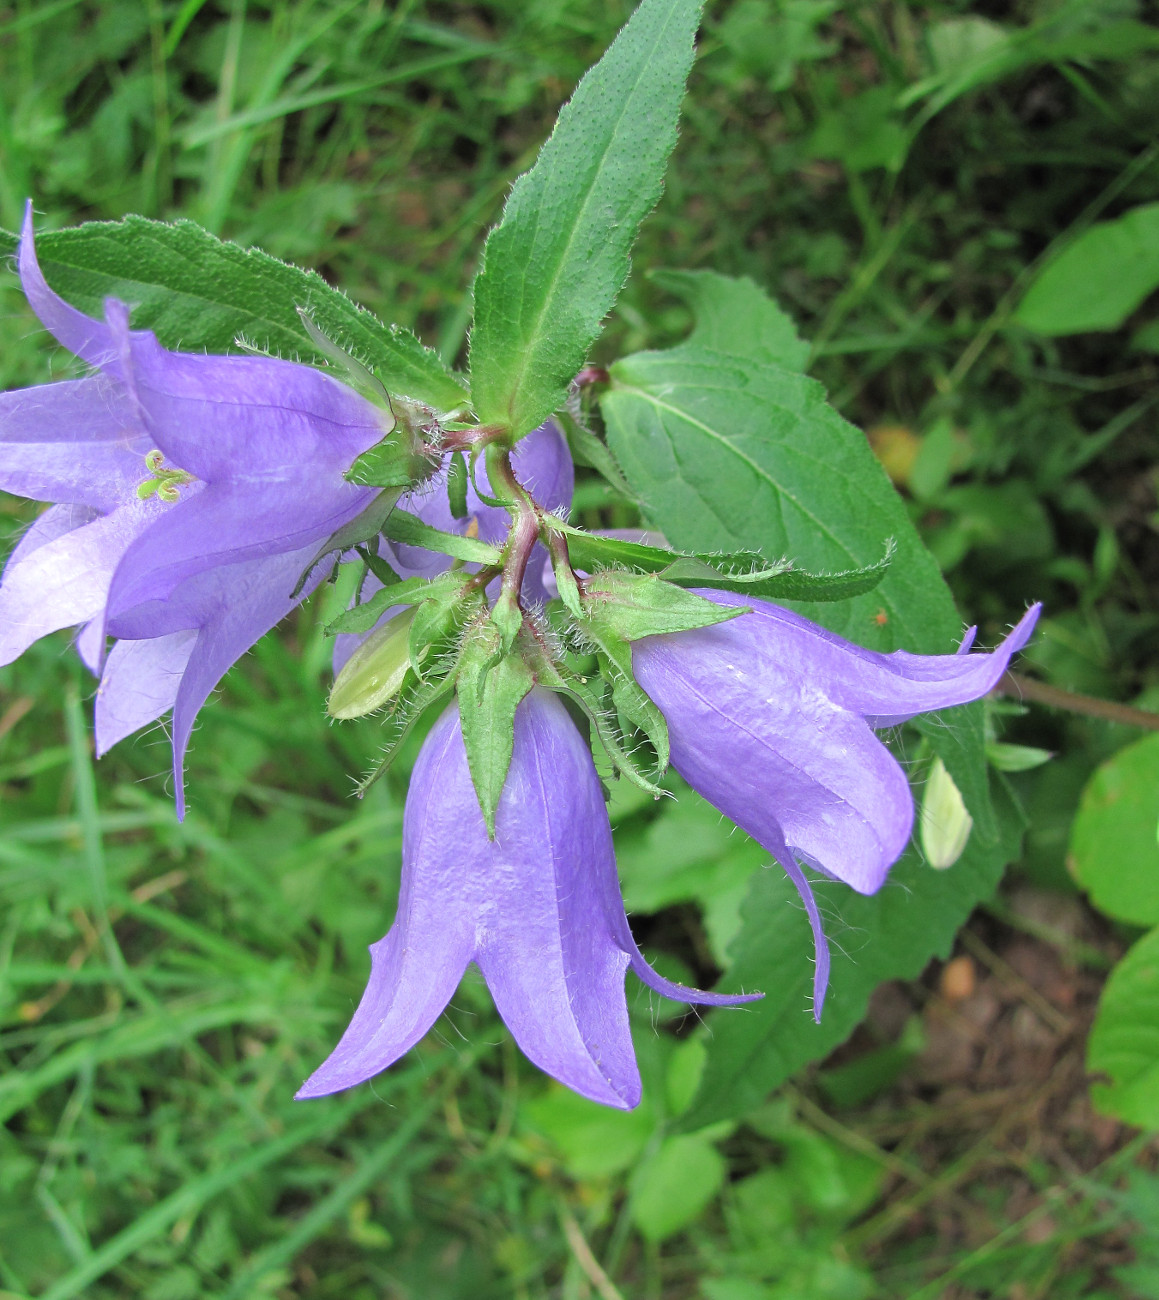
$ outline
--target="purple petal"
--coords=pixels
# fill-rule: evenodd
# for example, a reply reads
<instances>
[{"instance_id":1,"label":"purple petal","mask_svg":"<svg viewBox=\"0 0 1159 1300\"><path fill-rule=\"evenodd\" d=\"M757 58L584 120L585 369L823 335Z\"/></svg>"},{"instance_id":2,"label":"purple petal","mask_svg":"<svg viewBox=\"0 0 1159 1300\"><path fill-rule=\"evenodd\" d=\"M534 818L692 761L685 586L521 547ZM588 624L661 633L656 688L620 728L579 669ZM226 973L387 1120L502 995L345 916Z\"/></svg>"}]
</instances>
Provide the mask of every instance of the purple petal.
<instances>
[{"instance_id":1,"label":"purple petal","mask_svg":"<svg viewBox=\"0 0 1159 1300\"><path fill-rule=\"evenodd\" d=\"M317 586L323 575L318 575L295 599L289 594L314 553L313 546L300 551L214 570L203 577L200 600L208 599L206 589L219 592L217 608L199 630L173 703L172 741L175 796L178 819L185 818L184 757L198 711L229 668L265 634ZM180 603L182 594L179 590L174 597Z\"/></svg>"},{"instance_id":2,"label":"purple petal","mask_svg":"<svg viewBox=\"0 0 1159 1300\"><path fill-rule=\"evenodd\" d=\"M395 1061L434 1021L469 960L478 962L500 1013L524 1053L541 1068L582 1095L617 1108L633 1107L641 1095L627 1018L623 976L631 961L654 985L686 1001L734 1001L664 982L644 964L628 928L618 889L609 822L590 752L558 698L535 689L517 709L511 767L497 813L495 841L489 841L470 778L456 707L447 711L428 735L413 773L404 816L402 889L396 921L383 945L376 945L369 988L336 1052L307 1083L299 1096L313 1096L354 1085Z\"/></svg>"},{"instance_id":3,"label":"purple petal","mask_svg":"<svg viewBox=\"0 0 1159 1300\"><path fill-rule=\"evenodd\" d=\"M333 1053L295 1095L301 1100L346 1089L384 1070L426 1035L449 1001L475 951L477 919L474 908L474 865L469 856L456 861L456 843L462 840L462 827L452 826L455 838L441 854L437 837L445 821L446 807L439 783L456 773L463 744L454 709L441 716L425 740L413 773L404 816L402 880L396 921L384 939L371 946L372 968L367 988L350 1024Z\"/></svg>"},{"instance_id":4,"label":"purple petal","mask_svg":"<svg viewBox=\"0 0 1159 1300\"><path fill-rule=\"evenodd\" d=\"M1042 607L1034 604L993 653L925 655L899 650L887 655L867 650L776 604L731 592L699 589L697 593L723 606L749 606L753 612L729 623L739 644L775 643L778 658L795 666L837 704L868 719L875 726L895 725L920 713L978 699L995 686L1014 654L1023 648L1031 636Z\"/></svg>"},{"instance_id":5,"label":"purple petal","mask_svg":"<svg viewBox=\"0 0 1159 1300\"><path fill-rule=\"evenodd\" d=\"M94 676L99 677L102 670L107 642L104 632L104 621L102 617L97 617L82 626L75 640L75 647L79 656L84 664Z\"/></svg>"},{"instance_id":6,"label":"purple petal","mask_svg":"<svg viewBox=\"0 0 1159 1300\"><path fill-rule=\"evenodd\" d=\"M150 476L142 458L152 448L142 431L134 427L132 413L113 382L100 376L0 394L0 489L37 500L82 504L107 512L134 496L136 486Z\"/></svg>"},{"instance_id":7,"label":"purple petal","mask_svg":"<svg viewBox=\"0 0 1159 1300\"><path fill-rule=\"evenodd\" d=\"M485 914L480 917L477 957L498 1010L525 1055L552 1076L589 1099L627 1109L639 1101L640 1085L628 1023L623 977L630 958L617 933L623 918L608 816L589 750L557 696L534 690L517 710L512 764L496 818L496 840L488 845L457 728L455 803L447 812L469 825L479 858L490 880Z\"/></svg>"},{"instance_id":8,"label":"purple petal","mask_svg":"<svg viewBox=\"0 0 1159 1300\"><path fill-rule=\"evenodd\" d=\"M114 619L141 602L167 598L179 584L200 571L315 545L356 515L365 504L367 491L337 479L331 483L306 473L290 481L194 484L179 489L183 498L164 511L149 531L126 551L109 591L109 619Z\"/></svg>"},{"instance_id":9,"label":"purple petal","mask_svg":"<svg viewBox=\"0 0 1159 1300\"><path fill-rule=\"evenodd\" d=\"M129 544L156 518L161 502L134 502L33 548L6 570L0 589L0 665L12 662L36 640L52 631L87 622L102 613L115 568Z\"/></svg>"},{"instance_id":10,"label":"purple petal","mask_svg":"<svg viewBox=\"0 0 1159 1300\"><path fill-rule=\"evenodd\" d=\"M5 577L27 556L40 547L99 518L99 512L89 507L78 505L66 504L50 506L26 530L9 556L4 571Z\"/></svg>"},{"instance_id":11,"label":"purple petal","mask_svg":"<svg viewBox=\"0 0 1159 1300\"><path fill-rule=\"evenodd\" d=\"M645 638L632 646L636 677L667 718L675 769L700 793L775 855L781 842L861 892L874 893L907 843L913 820L912 796L903 771L863 720L832 703L807 674L808 667L781 657L779 642L744 630L744 616L729 623L674 636Z\"/></svg>"},{"instance_id":12,"label":"purple petal","mask_svg":"<svg viewBox=\"0 0 1159 1300\"><path fill-rule=\"evenodd\" d=\"M97 692L95 711L96 752L99 758L120 740L155 721L173 707L182 678L197 638L196 630L187 630L147 640L121 640L116 643L108 656Z\"/></svg>"},{"instance_id":13,"label":"purple petal","mask_svg":"<svg viewBox=\"0 0 1159 1300\"><path fill-rule=\"evenodd\" d=\"M153 442L174 465L208 482L254 478L277 480L289 475L300 478L307 465L316 479L340 475L360 453L384 438L394 418L327 374L301 364L265 357L196 355L166 351L147 331L130 335L131 382Z\"/></svg>"},{"instance_id":14,"label":"purple petal","mask_svg":"<svg viewBox=\"0 0 1159 1300\"><path fill-rule=\"evenodd\" d=\"M466 967L471 936L466 924L453 928L466 917L434 916L422 902L409 909L413 925L434 929L440 925L443 931L438 950L423 952L406 943L406 932L396 924L382 940L371 946L372 969L367 988L351 1022L334 1051L294 1095L299 1101L319 1097L352 1087L387 1068L427 1034L452 997Z\"/></svg>"},{"instance_id":15,"label":"purple petal","mask_svg":"<svg viewBox=\"0 0 1159 1300\"><path fill-rule=\"evenodd\" d=\"M18 257L18 264L22 288L32 308L41 321L64 347L94 367L103 366L117 356L119 344L106 322L92 319L68 304L48 286L40 269L35 249L32 206L30 200L26 205Z\"/></svg>"}]
</instances>

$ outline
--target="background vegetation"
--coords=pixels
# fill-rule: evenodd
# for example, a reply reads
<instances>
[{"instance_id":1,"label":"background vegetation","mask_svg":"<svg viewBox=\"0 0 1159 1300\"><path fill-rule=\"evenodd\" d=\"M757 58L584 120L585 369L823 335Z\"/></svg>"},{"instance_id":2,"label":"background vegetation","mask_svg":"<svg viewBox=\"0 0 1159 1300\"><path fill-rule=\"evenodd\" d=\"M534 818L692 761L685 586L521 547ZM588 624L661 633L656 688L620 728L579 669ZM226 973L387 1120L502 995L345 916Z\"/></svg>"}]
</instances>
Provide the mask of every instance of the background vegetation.
<instances>
[{"instance_id":1,"label":"background vegetation","mask_svg":"<svg viewBox=\"0 0 1159 1300\"><path fill-rule=\"evenodd\" d=\"M190 759L191 816L175 824L161 729L122 744L94 770L86 732L88 681L61 635L0 672L0 1116L0 1296L186 1299L197 1297L703 1297L707 1300L1159 1296L1154 1064L1091 1054L1111 1075L1092 1110L1083 1051L1095 1004L1111 967L1159 912L1154 895L1157 740L1120 708L1093 717L1075 692L1142 709L1159 707L1159 462L1156 437L1158 230L1147 206L1159 200L1159 27L1133 0L958 3L719 0L710 4L669 186L637 249L635 274L608 328L607 354L677 341L689 314L647 271L676 265L749 275L792 312L837 406L867 431L951 580L964 615L991 644L1032 598L1049 613L1024 667L1037 684L999 705L1005 742L1052 750L1050 763L996 750L1030 817L1024 851L1002 890L919 981L883 986L851 1043L742 1115L691 1133L679 1129L705 1054L698 1022L631 989L647 1100L632 1116L603 1111L550 1084L512 1049L478 980L466 980L440 1030L393 1070L347 1096L294 1105L291 1092L329 1050L365 981L365 949L393 914L404 770L352 807L346 793L376 746L374 724L324 725L329 649L320 626L344 595L330 591L254 650L203 716ZM386 319L412 325L451 361L463 354L474 260L511 179L530 164L561 103L628 14L628 0L211 1L23 0L0 7L0 225L13 229L30 194L47 228L128 213L192 217L215 232L315 267ZM712 981L727 964L760 852L688 795L667 808L616 803L621 872L637 935L662 967ZM14 387L66 374L8 275L0 286L0 381ZM1152 939L1114 977L1141 1025L1159 1017ZM587 477L576 501L587 522L634 523L633 508ZM4 498L0 526L11 541L36 509Z\"/></svg>"}]
</instances>

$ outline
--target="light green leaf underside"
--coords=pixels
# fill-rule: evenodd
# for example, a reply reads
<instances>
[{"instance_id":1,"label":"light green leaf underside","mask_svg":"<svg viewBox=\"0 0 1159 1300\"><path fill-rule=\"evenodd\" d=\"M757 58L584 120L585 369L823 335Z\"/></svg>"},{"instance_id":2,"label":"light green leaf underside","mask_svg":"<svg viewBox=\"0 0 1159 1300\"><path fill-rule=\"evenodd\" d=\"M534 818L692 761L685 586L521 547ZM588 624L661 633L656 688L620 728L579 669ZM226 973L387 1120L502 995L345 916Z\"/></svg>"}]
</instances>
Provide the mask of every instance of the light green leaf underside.
<instances>
[{"instance_id":1,"label":"light green leaf underside","mask_svg":"<svg viewBox=\"0 0 1159 1300\"><path fill-rule=\"evenodd\" d=\"M629 271L631 249L640 223L659 199L666 162L676 141L677 123L701 8L700 0L644 0L600 62L584 76L531 171L516 180L499 225L489 234L474 291L475 316L471 339L471 387L480 420L509 425L517 437L532 430L561 405Z\"/></svg>"}]
</instances>

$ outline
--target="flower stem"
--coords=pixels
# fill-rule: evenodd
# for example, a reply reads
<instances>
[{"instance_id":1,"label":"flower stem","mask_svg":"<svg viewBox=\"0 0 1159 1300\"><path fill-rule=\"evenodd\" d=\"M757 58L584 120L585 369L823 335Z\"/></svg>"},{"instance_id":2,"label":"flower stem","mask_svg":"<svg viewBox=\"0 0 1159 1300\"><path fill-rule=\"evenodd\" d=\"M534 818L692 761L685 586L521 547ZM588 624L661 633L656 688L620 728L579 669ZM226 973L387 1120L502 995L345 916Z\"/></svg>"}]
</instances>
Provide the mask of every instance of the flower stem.
<instances>
[{"instance_id":1,"label":"flower stem","mask_svg":"<svg viewBox=\"0 0 1159 1300\"><path fill-rule=\"evenodd\" d=\"M995 688L995 693L1031 701L1051 707L1124 725L1159 731L1159 714L1115 702L1068 691L1007 671Z\"/></svg>"}]
</instances>

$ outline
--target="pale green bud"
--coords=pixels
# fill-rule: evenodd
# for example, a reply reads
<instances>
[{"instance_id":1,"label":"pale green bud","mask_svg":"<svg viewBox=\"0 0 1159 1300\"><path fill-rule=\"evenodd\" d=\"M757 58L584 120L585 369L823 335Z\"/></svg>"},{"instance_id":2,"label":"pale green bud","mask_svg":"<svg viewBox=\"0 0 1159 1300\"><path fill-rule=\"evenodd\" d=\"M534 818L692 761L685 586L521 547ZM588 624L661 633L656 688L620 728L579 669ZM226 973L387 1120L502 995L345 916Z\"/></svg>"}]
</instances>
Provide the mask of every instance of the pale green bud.
<instances>
[{"instance_id":1,"label":"pale green bud","mask_svg":"<svg viewBox=\"0 0 1159 1300\"><path fill-rule=\"evenodd\" d=\"M973 826L972 819L966 808L960 792L940 758L935 758L927 779L920 815L920 835L922 847L930 865L938 869L945 869L953 865L960 857L964 850Z\"/></svg>"},{"instance_id":2,"label":"pale green bud","mask_svg":"<svg viewBox=\"0 0 1159 1300\"><path fill-rule=\"evenodd\" d=\"M400 691L410 667L409 634L416 610L412 608L393 617L383 626L370 633L352 654L334 682L327 704L328 713L336 719L345 720L361 717L380 708Z\"/></svg>"}]
</instances>

